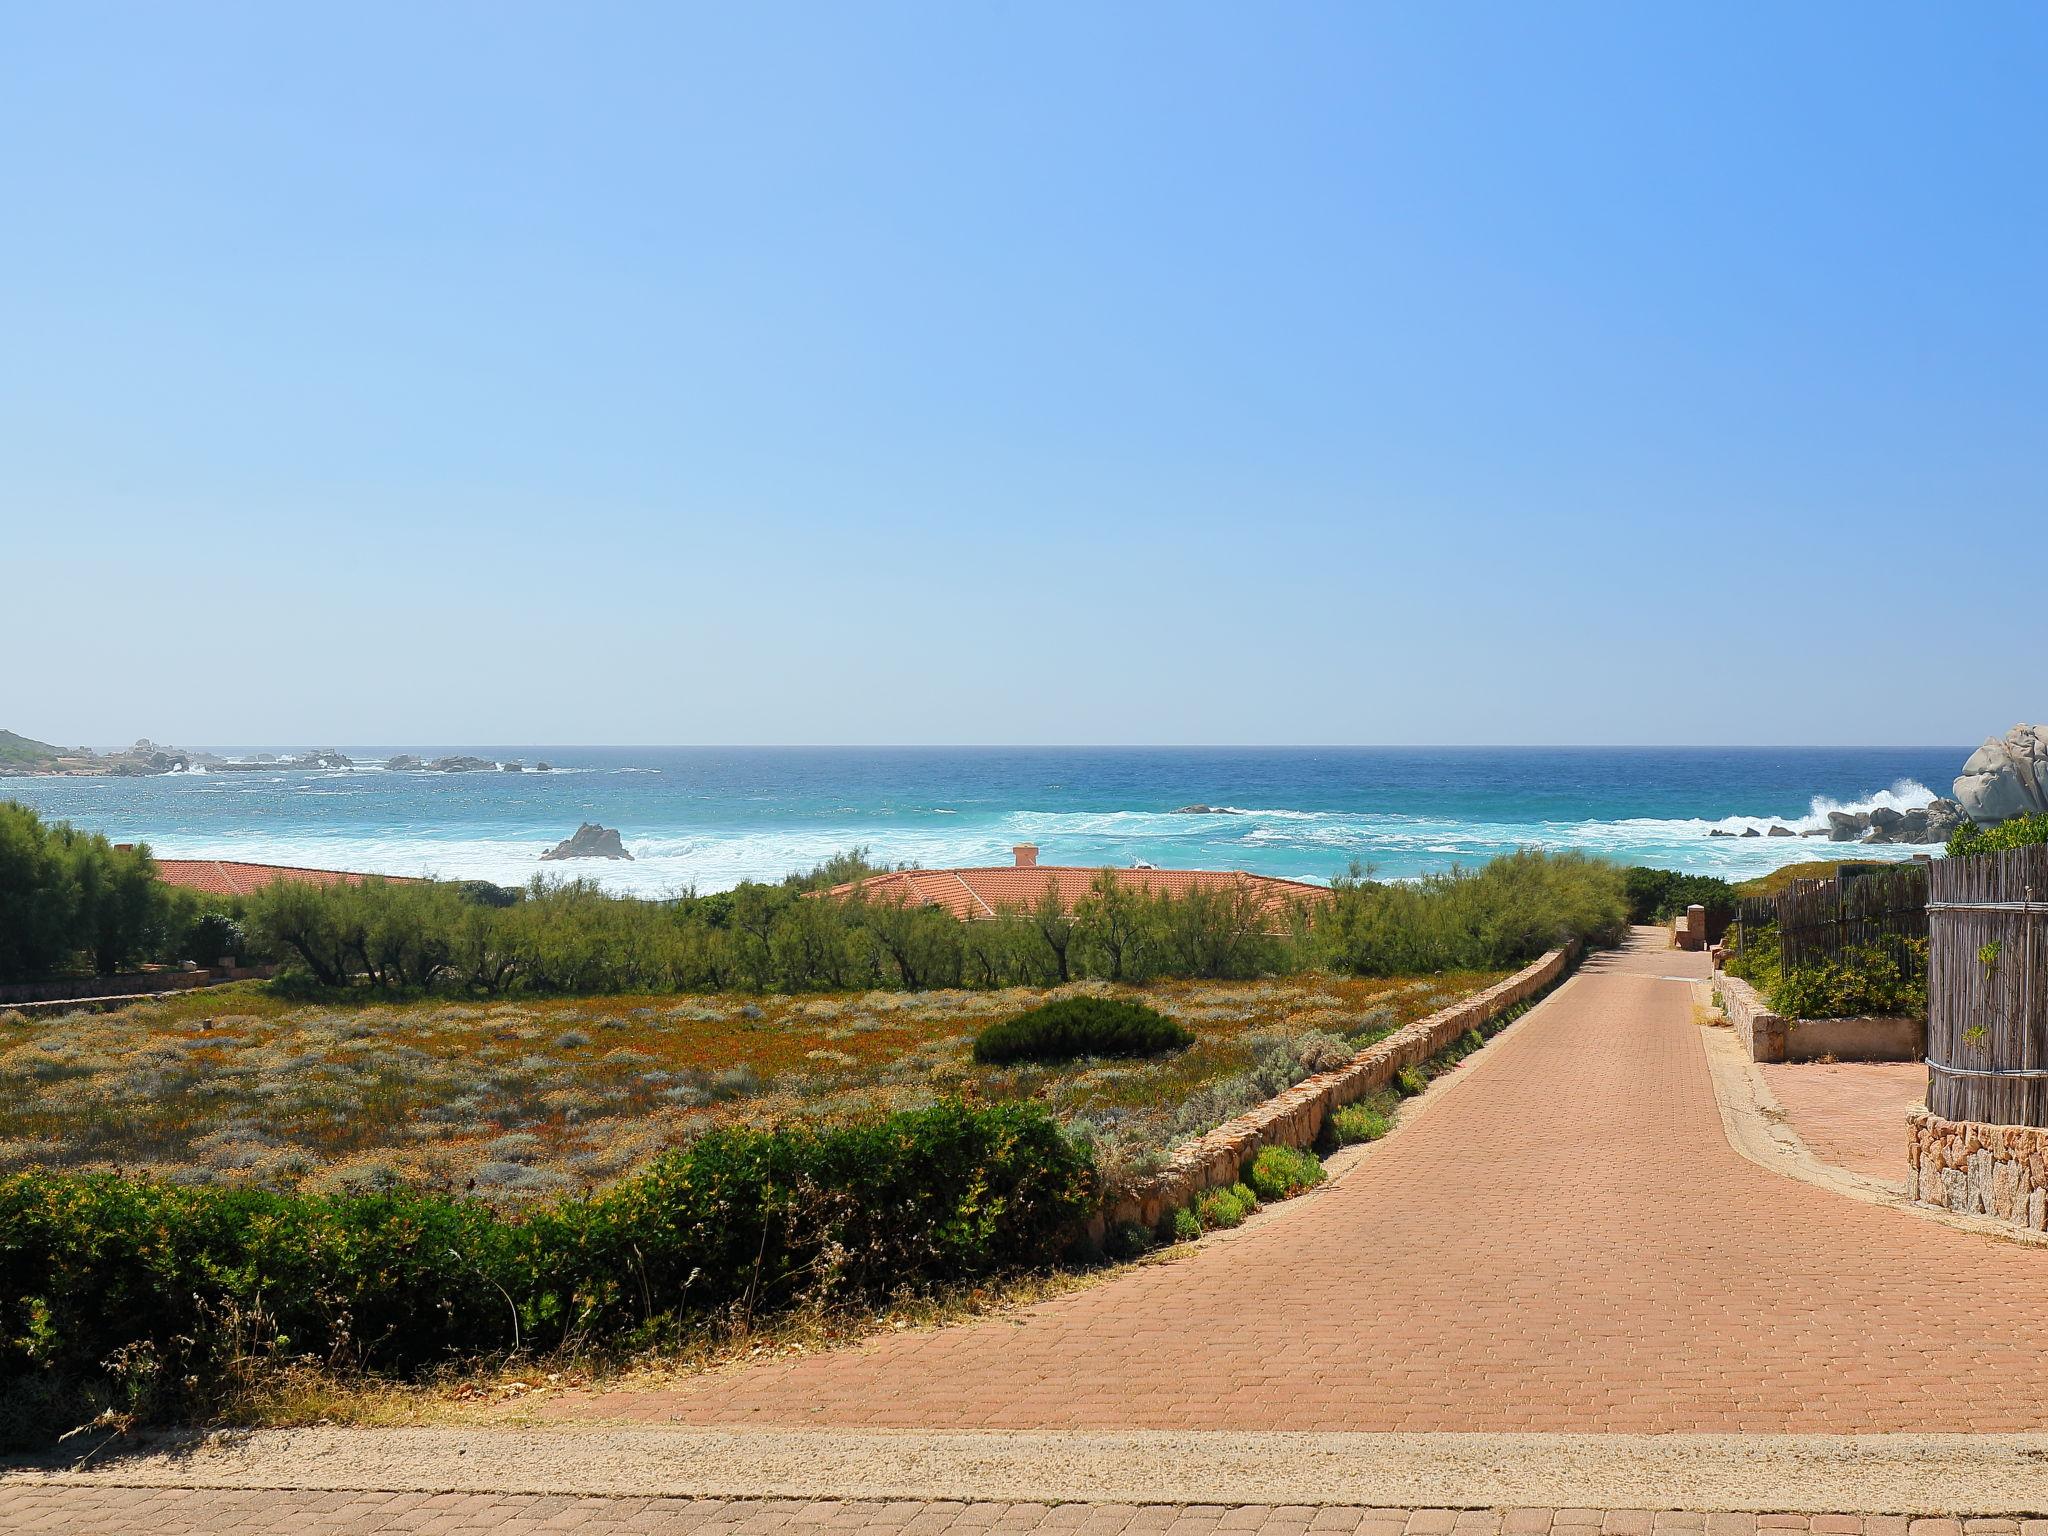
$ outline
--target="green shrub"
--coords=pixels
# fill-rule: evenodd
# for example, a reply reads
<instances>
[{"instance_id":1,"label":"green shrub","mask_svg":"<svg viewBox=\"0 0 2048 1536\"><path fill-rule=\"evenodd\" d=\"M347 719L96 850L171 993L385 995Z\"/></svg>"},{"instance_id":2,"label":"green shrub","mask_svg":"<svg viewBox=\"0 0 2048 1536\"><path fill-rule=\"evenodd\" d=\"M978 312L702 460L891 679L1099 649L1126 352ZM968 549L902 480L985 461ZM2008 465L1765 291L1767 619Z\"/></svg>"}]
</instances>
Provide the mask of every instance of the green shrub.
<instances>
[{"instance_id":1,"label":"green shrub","mask_svg":"<svg viewBox=\"0 0 2048 1536\"><path fill-rule=\"evenodd\" d=\"M1909 950L1917 952L1918 962L1908 970L1895 951L1874 945L1851 948L1836 960L1781 970L1769 988L1767 996L1774 1011L1791 1018L1825 1018L1870 1015L1924 1016L1927 1010L1926 940L1904 941Z\"/></svg>"},{"instance_id":2,"label":"green shrub","mask_svg":"<svg viewBox=\"0 0 2048 1536\"><path fill-rule=\"evenodd\" d=\"M967 1108L954 1103L839 1128L713 1132L598 1195L508 1218L463 1197L403 1190L367 1195L304 1196L34 1172L0 1178L0 1401L44 1403L52 1413L120 1406L150 1414L200 1404L248 1355L290 1355L397 1375L522 1348L639 1342L673 1333L708 1311L755 1316L806 1300L849 1301L1048 1264L1072 1241L1095 1198L1090 1163L1037 1105ZM13 1435L70 1424L0 1426Z\"/></svg>"},{"instance_id":3,"label":"green shrub","mask_svg":"<svg viewBox=\"0 0 2048 1536\"><path fill-rule=\"evenodd\" d=\"M1630 921L1641 924L1667 922L1682 914L1690 905L1699 904L1710 914L1733 915L1738 897L1734 886L1721 878L1635 866L1623 871Z\"/></svg>"},{"instance_id":4,"label":"green shrub","mask_svg":"<svg viewBox=\"0 0 2048 1536\"><path fill-rule=\"evenodd\" d=\"M1926 940L1902 940L1906 952L1918 958L1909 968L1901 963L1900 952L1881 946L1853 947L1833 960L1785 968L1776 928L1767 924L1746 930L1740 955L1730 954L1728 972L1751 983L1777 1013L1789 1018L1823 1018L1868 1015L1924 1016L1927 1008Z\"/></svg>"},{"instance_id":5,"label":"green shrub","mask_svg":"<svg viewBox=\"0 0 2048 1536\"><path fill-rule=\"evenodd\" d=\"M1085 996L1058 999L985 1029L974 1039L973 1058L980 1064L999 1064L1017 1061L1060 1062L1086 1056L1113 1057L1147 1057L1187 1048L1195 1039L1189 1031L1148 1006L1124 999Z\"/></svg>"},{"instance_id":6,"label":"green shrub","mask_svg":"<svg viewBox=\"0 0 2048 1536\"><path fill-rule=\"evenodd\" d=\"M1573 939L1600 942L1618 941L1628 922L1629 904L1623 872L1610 863L1575 852L1522 851L1496 859L1476 872L1460 870L1415 882L1378 883L1360 868L1334 882L1330 907L1317 920L1311 937L1312 949L1330 968L1358 975L1418 974L1453 969L1508 969Z\"/></svg>"},{"instance_id":7,"label":"green shrub","mask_svg":"<svg viewBox=\"0 0 2048 1536\"><path fill-rule=\"evenodd\" d=\"M183 946L185 952L182 957L210 967L223 957L239 958L247 952L247 942L242 925L229 913L209 909L199 913L190 925Z\"/></svg>"},{"instance_id":8,"label":"green shrub","mask_svg":"<svg viewBox=\"0 0 2048 1536\"><path fill-rule=\"evenodd\" d=\"M1189 1241L1199 1238L1204 1230L1203 1224L1196 1212L1187 1208L1181 1208L1174 1211L1172 1219L1172 1228L1174 1241Z\"/></svg>"},{"instance_id":9,"label":"green shrub","mask_svg":"<svg viewBox=\"0 0 2048 1536\"><path fill-rule=\"evenodd\" d=\"M1316 1186L1326 1177L1322 1164L1312 1153L1279 1145L1269 1145L1261 1148L1255 1156L1245 1181L1261 1202L1285 1200Z\"/></svg>"},{"instance_id":10,"label":"green shrub","mask_svg":"<svg viewBox=\"0 0 2048 1536\"><path fill-rule=\"evenodd\" d=\"M1952 832L1946 847L1947 856L1962 857L2048 843L2048 814L2027 814L1985 828L1966 821Z\"/></svg>"},{"instance_id":11,"label":"green shrub","mask_svg":"<svg viewBox=\"0 0 2048 1536\"><path fill-rule=\"evenodd\" d=\"M1332 1132L1339 1146L1377 1141L1389 1133L1393 1125L1389 1106L1373 1098L1345 1106L1337 1110L1331 1119Z\"/></svg>"},{"instance_id":12,"label":"green shrub","mask_svg":"<svg viewBox=\"0 0 2048 1536\"><path fill-rule=\"evenodd\" d=\"M158 880L148 845L117 846L101 835L81 832L64 822L47 823L25 805L0 800L0 983L84 970L107 976L142 961L184 959L173 951L187 929L194 899Z\"/></svg>"},{"instance_id":13,"label":"green shrub","mask_svg":"<svg viewBox=\"0 0 2048 1536\"><path fill-rule=\"evenodd\" d=\"M1138 1223L1128 1221L1117 1224L1107 1232L1104 1242L1104 1253L1110 1260L1121 1262L1137 1259L1154 1250L1158 1245L1158 1237L1152 1230Z\"/></svg>"},{"instance_id":14,"label":"green shrub","mask_svg":"<svg viewBox=\"0 0 2048 1536\"><path fill-rule=\"evenodd\" d=\"M1258 1208L1258 1197L1246 1184L1239 1182L1229 1187L1207 1190L1199 1197L1195 1209L1204 1229L1228 1229L1237 1227Z\"/></svg>"},{"instance_id":15,"label":"green shrub","mask_svg":"<svg viewBox=\"0 0 2048 1536\"><path fill-rule=\"evenodd\" d=\"M1398 1094L1405 1098L1420 1095L1428 1086L1428 1076L1419 1068L1410 1066L1401 1069L1395 1074L1393 1085Z\"/></svg>"}]
</instances>

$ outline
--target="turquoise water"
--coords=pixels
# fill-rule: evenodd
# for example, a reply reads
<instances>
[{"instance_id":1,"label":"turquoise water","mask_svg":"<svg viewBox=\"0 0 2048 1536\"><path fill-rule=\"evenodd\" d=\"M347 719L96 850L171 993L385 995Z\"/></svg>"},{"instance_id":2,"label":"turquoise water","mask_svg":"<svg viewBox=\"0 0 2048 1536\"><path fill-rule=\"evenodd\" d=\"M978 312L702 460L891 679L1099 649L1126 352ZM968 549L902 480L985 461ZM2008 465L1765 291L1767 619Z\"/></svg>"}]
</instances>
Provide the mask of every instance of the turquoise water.
<instances>
[{"instance_id":1,"label":"turquoise water","mask_svg":"<svg viewBox=\"0 0 2048 1536\"><path fill-rule=\"evenodd\" d=\"M357 760L464 752L501 761L552 761L557 772L445 774L276 770L121 780L0 779L0 794L121 840L146 840L164 857L222 857L518 883L541 869L589 874L617 888L651 893L727 887L744 878L775 878L859 843L881 860L937 866L1008 862L1012 843L1037 841L1045 863L1231 868L1323 881L1359 859L1390 878L1472 863L1519 846L1569 847L1670 868L1743 877L1827 850L1825 840L1709 839L1709 828L1820 825L1829 806L1913 805L1947 789L1969 748L1485 749L675 749L417 746L342 748ZM587 819L620 829L635 862L538 865L537 855ZM1231 808L1234 814L1175 814L1193 802Z\"/></svg>"}]
</instances>

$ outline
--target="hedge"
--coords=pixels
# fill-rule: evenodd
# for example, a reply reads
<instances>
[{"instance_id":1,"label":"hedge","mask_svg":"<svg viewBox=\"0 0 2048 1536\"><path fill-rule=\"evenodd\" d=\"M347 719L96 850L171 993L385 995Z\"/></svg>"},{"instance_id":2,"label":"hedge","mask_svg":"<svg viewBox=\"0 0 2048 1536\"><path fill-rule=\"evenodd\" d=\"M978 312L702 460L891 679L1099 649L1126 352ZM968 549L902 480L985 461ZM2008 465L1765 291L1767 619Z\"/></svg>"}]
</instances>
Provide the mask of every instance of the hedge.
<instances>
[{"instance_id":1,"label":"hedge","mask_svg":"<svg viewBox=\"0 0 2048 1536\"><path fill-rule=\"evenodd\" d=\"M1146 1057L1186 1048L1194 1042L1192 1033L1154 1009L1130 1000L1082 996L1056 1000L984 1029L974 1041L973 1057L980 1064L1001 1064L1015 1061L1058 1062L1084 1057Z\"/></svg>"},{"instance_id":2,"label":"hedge","mask_svg":"<svg viewBox=\"0 0 2048 1536\"><path fill-rule=\"evenodd\" d=\"M511 1218L457 1195L421 1192L312 1196L33 1171L0 1178L0 1403L0 1439L21 1440L78 1422L104 1406L148 1414L202 1403L247 1354L300 1357L397 1376L519 1348L652 1343L702 1313L762 1314L808 1300L845 1301L1046 1265L1071 1245L1094 1202L1093 1166L1037 1105L946 1105L838 1128L714 1132L601 1193Z\"/></svg>"}]
</instances>

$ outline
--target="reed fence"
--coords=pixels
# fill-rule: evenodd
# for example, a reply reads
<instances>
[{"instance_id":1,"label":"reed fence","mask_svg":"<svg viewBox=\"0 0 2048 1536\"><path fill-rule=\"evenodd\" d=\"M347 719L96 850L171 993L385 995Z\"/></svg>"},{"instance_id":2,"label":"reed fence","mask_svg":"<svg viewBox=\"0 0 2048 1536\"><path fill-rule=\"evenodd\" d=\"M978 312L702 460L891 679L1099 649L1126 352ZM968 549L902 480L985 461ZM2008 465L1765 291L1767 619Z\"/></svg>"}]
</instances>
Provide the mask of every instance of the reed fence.
<instances>
[{"instance_id":1,"label":"reed fence","mask_svg":"<svg viewBox=\"0 0 2048 1536\"><path fill-rule=\"evenodd\" d=\"M1931 927L1928 1042L1928 1109L1944 1119L2048 1127L2048 847L2035 846L1937 862L1933 867L1928 906Z\"/></svg>"},{"instance_id":2,"label":"reed fence","mask_svg":"<svg viewBox=\"0 0 2048 1536\"><path fill-rule=\"evenodd\" d=\"M1782 966L1787 969L1841 961L1852 953L1877 950L1891 955L1903 976L1917 979L1927 971L1928 912L1930 865L1916 862L1883 872L1794 882L1775 895L1740 899L1736 917L1738 954L1763 926L1775 928Z\"/></svg>"}]
</instances>

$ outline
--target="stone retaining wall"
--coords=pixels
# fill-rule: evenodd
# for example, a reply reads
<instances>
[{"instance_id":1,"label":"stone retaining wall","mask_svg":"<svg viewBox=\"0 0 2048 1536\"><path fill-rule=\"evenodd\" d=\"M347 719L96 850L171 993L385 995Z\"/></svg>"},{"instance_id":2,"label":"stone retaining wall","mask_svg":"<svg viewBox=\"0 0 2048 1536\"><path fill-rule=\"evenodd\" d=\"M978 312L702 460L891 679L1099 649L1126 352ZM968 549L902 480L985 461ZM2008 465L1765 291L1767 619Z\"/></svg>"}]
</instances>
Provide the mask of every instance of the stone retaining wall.
<instances>
[{"instance_id":1,"label":"stone retaining wall","mask_svg":"<svg viewBox=\"0 0 2048 1536\"><path fill-rule=\"evenodd\" d=\"M2048 1230L2048 1129L1945 1120L1922 1110L1911 1114L1907 1198L1961 1213L1987 1216L2035 1231Z\"/></svg>"},{"instance_id":2,"label":"stone retaining wall","mask_svg":"<svg viewBox=\"0 0 2048 1536\"><path fill-rule=\"evenodd\" d=\"M1191 1205L1203 1191L1236 1183L1261 1148L1272 1144L1307 1149L1319 1139L1327 1114L1386 1086L1400 1070L1427 1060L1466 1033L1552 985L1578 956L1577 942L1565 949L1553 950L1519 972L1464 1001L1413 1022L1357 1054L1343 1066L1312 1076L1259 1106L1175 1150L1166 1166L1140 1183L1095 1220L1091 1235L1099 1244L1109 1227L1132 1223L1155 1229L1175 1210Z\"/></svg>"},{"instance_id":3,"label":"stone retaining wall","mask_svg":"<svg viewBox=\"0 0 2048 1536\"><path fill-rule=\"evenodd\" d=\"M0 1005L97 998L183 990L207 984L209 973L202 969L194 971L166 970L88 977L64 978L0 986Z\"/></svg>"},{"instance_id":4,"label":"stone retaining wall","mask_svg":"<svg viewBox=\"0 0 2048 1536\"><path fill-rule=\"evenodd\" d=\"M1785 1060L1786 1038L1786 1020L1771 1011L1759 993L1743 979L1721 973L1715 977L1714 984L1720 996L1722 1009L1753 1062L1781 1062Z\"/></svg>"},{"instance_id":5,"label":"stone retaining wall","mask_svg":"<svg viewBox=\"0 0 2048 1536\"><path fill-rule=\"evenodd\" d=\"M1754 987L1740 978L1721 973L1714 977L1724 1011L1754 1062L1812 1061L1827 1057L1837 1060L1880 1061L1911 1061L1925 1058L1926 1020L1916 1018L1865 1016L1837 1019L1789 1019L1775 1013Z\"/></svg>"}]
</instances>

